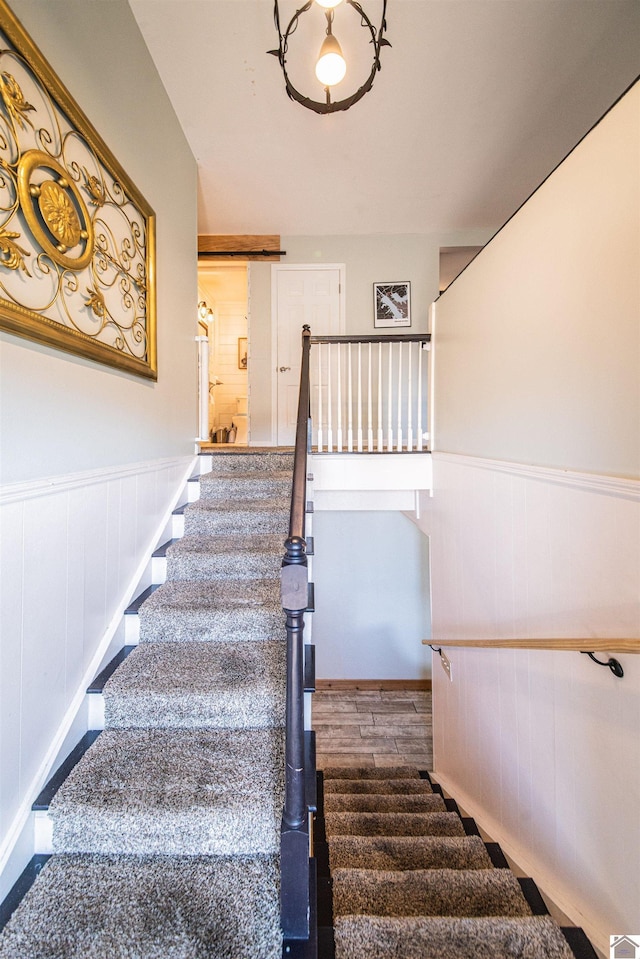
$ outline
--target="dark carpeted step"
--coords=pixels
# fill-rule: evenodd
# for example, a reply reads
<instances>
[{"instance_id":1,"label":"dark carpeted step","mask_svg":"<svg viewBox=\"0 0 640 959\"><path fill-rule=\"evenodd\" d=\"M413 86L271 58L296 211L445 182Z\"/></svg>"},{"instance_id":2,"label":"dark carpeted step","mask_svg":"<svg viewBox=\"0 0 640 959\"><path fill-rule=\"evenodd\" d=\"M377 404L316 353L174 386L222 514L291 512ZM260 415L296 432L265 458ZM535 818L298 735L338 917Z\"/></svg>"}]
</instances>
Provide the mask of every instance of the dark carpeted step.
<instances>
[{"instance_id":1,"label":"dark carpeted step","mask_svg":"<svg viewBox=\"0 0 640 959\"><path fill-rule=\"evenodd\" d=\"M449 916L468 917L491 916L530 916L531 912L517 880L510 871L489 869L471 870L438 869L401 871L383 871L371 869L339 869L332 870L334 915L427 916Z\"/></svg>"},{"instance_id":2,"label":"dark carpeted step","mask_svg":"<svg viewBox=\"0 0 640 959\"><path fill-rule=\"evenodd\" d=\"M275 857L142 857L61 855L51 858L0 937L0 959L156 959L184 959L194 957L281 959L282 947L278 901L278 865Z\"/></svg>"},{"instance_id":3,"label":"dark carpeted step","mask_svg":"<svg viewBox=\"0 0 640 959\"><path fill-rule=\"evenodd\" d=\"M392 837L382 836L367 837L355 836L332 836L329 853L331 868L374 869L378 870L451 869L491 869L492 864L483 841L478 836L451 837L429 836Z\"/></svg>"},{"instance_id":4,"label":"dark carpeted step","mask_svg":"<svg viewBox=\"0 0 640 959\"><path fill-rule=\"evenodd\" d=\"M167 549L167 580L196 581L200 580L273 578L278 577L284 551L284 536L278 533L251 536L241 535L188 535Z\"/></svg>"},{"instance_id":5,"label":"dark carpeted step","mask_svg":"<svg viewBox=\"0 0 640 959\"><path fill-rule=\"evenodd\" d=\"M459 816L455 813L443 812L421 813L345 813L333 812L325 814L325 826L327 836L330 842L335 835L376 836L407 836L440 835L463 836L465 832Z\"/></svg>"},{"instance_id":6,"label":"dark carpeted step","mask_svg":"<svg viewBox=\"0 0 640 959\"><path fill-rule=\"evenodd\" d=\"M243 449L218 451L212 453L212 471L219 473L245 473L250 471L265 472L277 472L285 470L293 471L293 453L292 449L262 448L251 447Z\"/></svg>"},{"instance_id":7,"label":"dark carpeted step","mask_svg":"<svg viewBox=\"0 0 640 959\"><path fill-rule=\"evenodd\" d=\"M140 608L140 642L195 641L201 642L220 641L255 641L282 637L283 621L278 580L261 580L236 580L207 582L167 582L157 589Z\"/></svg>"},{"instance_id":8,"label":"dark carpeted step","mask_svg":"<svg viewBox=\"0 0 640 959\"><path fill-rule=\"evenodd\" d=\"M53 799L48 813L53 822L54 852L215 855L270 854L278 850L282 798L283 738L281 730L183 730L151 729L117 730L105 730L70 774Z\"/></svg>"},{"instance_id":9,"label":"dark carpeted step","mask_svg":"<svg viewBox=\"0 0 640 959\"><path fill-rule=\"evenodd\" d=\"M106 726L114 728L151 727L180 728L250 728L283 726L284 722L286 643L279 641L232 643L147 643L137 646L104 686Z\"/></svg>"},{"instance_id":10,"label":"dark carpeted step","mask_svg":"<svg viewBox=\"0 0 640 959\"><path fill-rule=\"evenodd\" d=\"M231 474L216 471L200 475L200 499L213 503L232 504L239 500L246 501L275 500L291 496L292 478L292 471L250 472L235 471Z\"/></svg>"},{"instance_id":11,"label":"dark carpeted step","mask_svg":"<svg viewBox=\"0 0 640 959\"><path fill-rule=\"evenodd\" d=\"M416 766L408 765L400 765L385 767L350 767L334 766L325 767L323 771L325 783L329 780L381 780L404 779L419 779L419 772Z\"/></svg>"},{"instance_id":12,"label":"dark carpeted step","mask_svg":"<svg viewBox=\"0 0 640 959\"><path fill-rule=\"evenodd\" d=\"M362 794L326 793L324 800L325 812L423 812L446 811L446 807L441 795L434 793L402 794Z\"/></svg>"},{"instance_id":13,"label":"dark carpeted step","mask_svg":"<svg viewBox=\"0 0 640 959\"><path fill-rule=\"evenodd\" d=\"M247 535L273 533L281 534L285 539L288 527L290 507L289 498L282 495L280 499L253 501L239 501L230 506L201 499L189 505L184 514L184 529L186 535L195 534L206 535L219 534L236 534Z\"/></svg>"},{"instance_id":14,"label":"dark carpeted step","mask_svg":"<svg viewBox=\"0 0 640 959\"><path fill-rule=\"evenodd\" d=\"M433 788L429 782L420 778L383 780L375 779L370 780L358 779L328 779L324 779L324 789L325 795L334 794L378 794L401 795L412 794L416 795L433 793Z\"/></svg>"},{"instance_id":15,"label":"dark carpeted step","mask_svg":"<svg viewBox=\"0 0 640 959\"><path fill-rule=\"evenodd\" d=\"M415 917L398 918L369 916L348 916L336 919L335 928L336 959L574 959L558 926L548 917L512 918L433 918Z\"/></svg>"}]
</instances>

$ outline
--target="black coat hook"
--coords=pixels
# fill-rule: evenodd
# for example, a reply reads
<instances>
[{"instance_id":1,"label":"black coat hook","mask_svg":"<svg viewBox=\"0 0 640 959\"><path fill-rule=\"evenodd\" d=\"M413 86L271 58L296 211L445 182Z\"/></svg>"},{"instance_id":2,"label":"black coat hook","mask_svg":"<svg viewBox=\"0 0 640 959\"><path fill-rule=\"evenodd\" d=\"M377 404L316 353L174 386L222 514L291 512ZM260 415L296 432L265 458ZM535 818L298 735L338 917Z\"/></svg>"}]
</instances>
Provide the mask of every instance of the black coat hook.
<instances>
[{"instance_id":1,"label":"black coat hook","mask_svg":"<svg viewBox=\"0 0 640 959\"><path fill-rule=\"evenodd\" d=\"M587 655L596 663L603 666L608 666L612 672L616 677L621 678L624 676L624 671L622 666L619 661L614 658L609 658L608 662L597 659L594 652L582 651L583 654Z\"/></svg>"}]
</instances>

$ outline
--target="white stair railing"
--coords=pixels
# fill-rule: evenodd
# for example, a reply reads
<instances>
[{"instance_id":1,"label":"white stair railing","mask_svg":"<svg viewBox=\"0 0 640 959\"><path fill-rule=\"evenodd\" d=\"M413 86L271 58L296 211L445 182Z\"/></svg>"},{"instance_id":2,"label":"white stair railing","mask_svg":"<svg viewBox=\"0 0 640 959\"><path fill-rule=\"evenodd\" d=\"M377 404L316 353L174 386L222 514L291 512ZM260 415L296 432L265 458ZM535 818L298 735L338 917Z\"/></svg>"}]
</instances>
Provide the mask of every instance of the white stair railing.
<instances>
[{"instance_id":1,"label":"white stair railing","mask_svg":"<svg viewBox=\"0 0 640 959\"><path fill-rule=\"evenodd\" d=\"M428 373L427 352L430 348L430 334L390 334L367 336L311 336L311 349L316 355L312 368L312 394L316 396L313 412L313 446L320 452L416 452L429 450L429 434L424 429L428 421Z\"/></svg>"}]
</instances>

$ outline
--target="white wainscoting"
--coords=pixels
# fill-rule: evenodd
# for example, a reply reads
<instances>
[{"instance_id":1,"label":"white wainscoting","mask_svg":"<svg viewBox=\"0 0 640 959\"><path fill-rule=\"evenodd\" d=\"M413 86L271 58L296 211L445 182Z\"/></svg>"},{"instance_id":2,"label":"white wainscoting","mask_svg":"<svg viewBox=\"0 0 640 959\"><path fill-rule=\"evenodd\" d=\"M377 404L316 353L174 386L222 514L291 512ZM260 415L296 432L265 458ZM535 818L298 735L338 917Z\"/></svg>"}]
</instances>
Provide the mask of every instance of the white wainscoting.
<instances>
[{"instance_id":1,"label":"white wainscoting","mask_svg":"<svg viewBox=\"0 0 640 959\"><path fill-rule=\"evenodd\" d=\"M576 923L582 924L595 946L608 955L609 935L639 928L640 891L640 656L619 654L626 675L620 680L579 653L449 648L452 681L433 659L435 770L442 783ZM434 496L422 495L420 527L431 537L432 629L433 640L446 647L446 638L640 636L640 482L434 452Z\"/></svg>"},{"instance_id":2,"label":"white wainscoting","mask_svg":"<svg viewBox=\"0 0 640 959\"><path fill-rule=\"evenodd\" d=\"M195 462L192 457L179 457L4 486L0 491L1 552L0 655L0 901L14 882L21 857L11 857L13 848L26 850L24 834L33 800L52 771L62 747L82 736L84 691L113 644L125 609Z\"/></svg>"}]
</instances>

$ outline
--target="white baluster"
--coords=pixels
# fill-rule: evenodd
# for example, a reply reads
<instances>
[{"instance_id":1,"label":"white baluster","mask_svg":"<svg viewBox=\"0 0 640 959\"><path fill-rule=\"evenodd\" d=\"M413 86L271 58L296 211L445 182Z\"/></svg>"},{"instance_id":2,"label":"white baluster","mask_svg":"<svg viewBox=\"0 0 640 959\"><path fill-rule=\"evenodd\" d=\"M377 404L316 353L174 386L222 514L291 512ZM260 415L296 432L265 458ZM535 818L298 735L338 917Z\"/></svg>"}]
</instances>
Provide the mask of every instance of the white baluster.
<instances>
[{"instance_id":1,"label":"white baluster","mask_svg":"<svg viewBox=\"0 0 640 959\"><path fill-rule=\"evenodd\" d=\"M384 445L382 421L382 342L378 342L378 382L377 405L377 450L381 452Z\"/></svg>"},{"instance_id":2,"label":"white baluster","mask_svg":"<svg viewBox=\"0 0 640 959\"><path fill-rule=\"evenodd\" d=\"M407 403L407 447L408 451L413 451L413 435L412 412L413 406L412 383L412 375L413 355L414 351L412 343L408 343L408 380Z\"/></svg>"},{"instance_id":3,"label":"white baluster","mask_svg":"<svg viewBox=\"0 0 640 959\"><path fill-rule=\"evenodd\" d=\"M362 410L362 366L361 347L362 345L359 341L358 346L358 372L357 395L357 448L358 452L363 452Z\"/></svg>"},{"instance_id":4,"label":"white baluster","mask_svg":"<svg viewBox=\"0 0 640 959\"><path fill-rule=\"evenodd\" d=\"M422 357L423 351L422 344L421 341L418 345L418 380L417 395L418 399L417 416L417 450L421 451L423 448L422 421Z\"/></svg>"},{"instance_id":5,"label":"white baluster","mask_svg":"<svg viewBox=\"0 0 640 959\"><path fill-rule=\"evenodd\" d=\"M348 434L347 438L348 446L348 452L353 452L353 437L352 398L352 361L351 344L349 341L348 346L348 379L347 383L348 391Z\"/></svg>"},{"instance_id":6,"label":"white baluster","mask_svg":"<svg viewBox=\"0 0 640 959\"><path fill-rule=\"evenodd\" d=\"M332 453L333 447L332 409L332 353L330 342L327 346L327 451Z\"/></svg>"},{"instance_id":7,"label":"white baluster","mask_svg":"<svg viewBox=\"0 0 640 959\"><path fill-rule=\"evenodd\" d=\"M372 345L369 341L368 348L368 417L367 440L367 447L369 452L373 452L373 431L372 408Z\"/></svg>"},{"instance_id":8,"label":"white baluster","mask_svg":"<svg viewBox=\"0 0 640 959\"><path fill-rule=\"evenodd\" d=\"M198 347L198 368L199 390L199 441L205 441L210 440L209 429L209 414L210 392L209 369L209 343L208 336L199 335L195 337Z\"/></svg>"},{"instance_id":9,"label":"white baluster","mask_svg":"<svg viewBox=\"0 0 640 959\"><path fill-rule=\"evenodd\" d=\"M403 451L402 424L402 345L402 341L397 344L399 348L398 365L398 381L397 402L398 406L397 413L397 426L398 430L397 439L397 451Z\"/></svg>"},{"instance_id":10,"label":"white baluster","mask_svg":"<svg viewBox=\"0 0 640 959\"><path fill-rule=\"evenodd\" d=\"M390 341L388 344L388 366L387 409L387 448L389 452L393 451L393 438L392 415L393 402L392 381L392 349L393 345Z\"/></svg>"},{"instance_id":11,"label":"white baluster","mask_svg":"<svg viewBox=\"0 0 640 959\"><path fill-rule=\"evenodd\" d=\"M317 448L318 452L322 452L323 448L323 441L322 418L323 413L322 404L322 361L321 356L322 348L322 344L318 342L318 420L317 443Z\"/></svg>"},{"instance_id":12,"label":"white baluster","mask_svg":"<svg viewBox=\"0 0 640 959\"><path fill-rule=\"evenodd\" d=\"M337 452L342 452L343 441L342 426L342 377L341 354L341 345L338 341L337 348L337 404L338 408L337 417Z\"/></svg>"}]
</instances>

